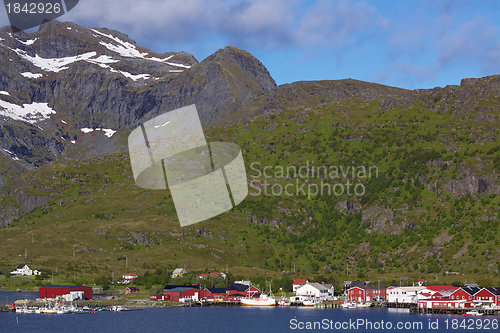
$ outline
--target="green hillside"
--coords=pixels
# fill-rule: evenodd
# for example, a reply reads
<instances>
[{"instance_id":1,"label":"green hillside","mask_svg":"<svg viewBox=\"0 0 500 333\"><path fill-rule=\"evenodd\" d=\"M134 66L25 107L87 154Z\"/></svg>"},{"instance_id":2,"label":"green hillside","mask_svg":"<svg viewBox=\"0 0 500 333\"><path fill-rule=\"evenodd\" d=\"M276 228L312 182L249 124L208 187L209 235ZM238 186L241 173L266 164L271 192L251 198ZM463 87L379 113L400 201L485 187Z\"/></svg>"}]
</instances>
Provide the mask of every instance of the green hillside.
<instances>
[{"instance_id":1,"label":"green hillside","mask_svg":"<svg viewBox=\"0 0 500 333\"><path fill-rule=\"evenodd\" d=\"M55 161L24 174L15 184L8 185L0 207L21 205L11 196L22 189L27 195L50 196L48 204L34 209L0 231L0 266L11 269L22 263L53 272L60 278L71 280L76 276L87 283L100 276L119 275L135 269L140 273L160 268L186 267L192 271L229 269L232 273L243 277L288 275L294 266L298 276L325 276L348 280L360 278L371 280L426 277L430 280L499 284L500 254L498 175L500 171L500 144L497 131L500 102L500 76L464 81L462 85L413 92L353 80L304 82L281 86L275 91L255 100L222 125L205 130L209 142L222 141L237 143L243 150L250 187L248 198L231 211L206 221L182 228L177 221L172 199L168 191L145 190L135 186L127 153L110 154L90 159Z\"/></svg>"}]
</instances>

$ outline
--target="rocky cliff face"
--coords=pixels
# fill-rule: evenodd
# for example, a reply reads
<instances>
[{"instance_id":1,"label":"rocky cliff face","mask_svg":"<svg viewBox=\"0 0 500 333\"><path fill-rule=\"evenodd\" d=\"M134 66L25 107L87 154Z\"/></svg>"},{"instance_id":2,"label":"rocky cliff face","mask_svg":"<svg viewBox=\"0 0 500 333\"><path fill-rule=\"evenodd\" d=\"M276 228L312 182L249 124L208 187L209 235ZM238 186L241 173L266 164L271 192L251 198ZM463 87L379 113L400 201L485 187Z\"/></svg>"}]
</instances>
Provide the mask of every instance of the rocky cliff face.
<instances>
[{"instance_id":1,"label":"rocky cliff face","mask_svg":"<svg viewBox=\"0 0 500 333\"><path fill-rule=\"evenodd\" d=\"M36 167L59 156L76 158L102 154L126 148L126 136L129 130L162 113L187 105L196 104L202 122L205 127L212 126L245 104L250 96L258 96L274 90L276 85L266 68L255 58L247 52L231 47L221 50L199 63L192 55L182 52L155 53L139 46L125 34L103 28L89 29L70 23L51 21L41 26L38 32L30 34L20 32L13 34L9 27L0 28L0 158L16 172L7 172L7 167L0 167L0 176L4 180L14 174Z\"/></svg>"}]
</instances>

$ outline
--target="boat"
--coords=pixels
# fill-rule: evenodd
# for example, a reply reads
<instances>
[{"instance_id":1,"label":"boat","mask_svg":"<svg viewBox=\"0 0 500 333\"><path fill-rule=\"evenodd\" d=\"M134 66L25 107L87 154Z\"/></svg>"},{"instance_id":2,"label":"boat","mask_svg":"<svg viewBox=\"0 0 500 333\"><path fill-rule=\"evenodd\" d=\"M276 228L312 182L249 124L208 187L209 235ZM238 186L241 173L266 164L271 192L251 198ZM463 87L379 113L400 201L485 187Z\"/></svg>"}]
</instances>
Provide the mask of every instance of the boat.
<instances>
[{"instance_id":1,"label":"boat","mask_svg":"<svg viewBox=\"0 0 500 333\"><path fill-rule=\"evenodd\" d=\"M477 310L472 310L468 312L465 312L467 313L461 315L465 316L482 316L483 314L478 312Z\"/></svg>"},{"instance_id":2,"label":"boat","mask_svg":"<svg viewBox=\"0 0 500 333\"><path fill-rule=\"evenodd\" d=\"M352 309L353 308L357 308L357 304L354 302L345 302L340 306L343 308L348 308Z\"/></svg>"},{"instance_id":3,"label":"boat","mask_svg":"<svg viewBox=\"0 0 500 333\"><path fill-rule=\"evenodd\" d=\"M317 304L319 304L322 302L319 300L314 298L310 298L303 301L303 303L304 306L313 306Z\"/></svg>"},{"instance_id":4,"label":"boat","mask_svg":"<svg viewBox=\"0 0 500 333\"><path fill-rule=\"evenodd\" d=\"M373 305L369 302L360 302L358 303L357 304L357 308L365 308L370 307Z\"/></svg>"},{"instance_id":5,"label":"boat","mask_svg":"<svg viewBox=\"0 0 500 333\"><path fill-rule=\"evenodd\" d=\"M278 305L281 306L290 306L291 304L290 302L285 299L281 299L278 301Z\"/></svg>"},{"instance_id":6,"label":"boat","mask_svg":"<svg viewBox=\"0 0 500 333\"><path fill-rule=\"evenodd\" d=\"M261 294L259 297L255 298L251 297L259 291L248 291L247 293L247 297L241 299L240 301L241 305L246 306L275 306L276 304L276 299L273 297L272 292L270 287L269 295L265 294Z\"/></svg>"},{"instance_id":7,"label":"boat","mask_svg":"<svg viewBox=\"0 0 500 333\"><path fill-rule=\"evenodd\" d=\"M261 294L258 298L252 298L250 297L246 298L242 298L240 301L242 306L275 306L276 304L276 300L272 297L265 294Z\"/></svg>"}]
</instances>

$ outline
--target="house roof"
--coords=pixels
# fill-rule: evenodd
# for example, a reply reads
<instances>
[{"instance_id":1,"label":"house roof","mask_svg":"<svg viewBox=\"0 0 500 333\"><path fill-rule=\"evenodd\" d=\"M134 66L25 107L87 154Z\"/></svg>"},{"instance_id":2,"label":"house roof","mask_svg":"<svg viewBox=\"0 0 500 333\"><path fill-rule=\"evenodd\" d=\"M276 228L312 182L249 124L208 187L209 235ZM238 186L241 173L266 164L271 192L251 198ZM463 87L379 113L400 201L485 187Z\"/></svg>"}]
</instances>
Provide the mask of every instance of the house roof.
<instances>
[{"instance_id":1,"label":"house roof","mask_svg":"<svg viewBox=\"0 0 500 333\"><path fill-rule=\"evenodd\" d=\"M293 285L297 285L308 282L308 280L306 279L295 279L293 283Z\"/></svg>"},{"instance_id":2,"label":"house roof","mask_svg":"<svg viewBox=\"0 0 500 333\"><path fill-rule=\"evenodd\" d=\"M455 290L459 289L459 287L450 285L441 285L439 286L426 286L426 288L435 291L444 291Z\"/></svg>"},{"instance_id":3,"label":"house roof","mask_svg":"<svg viewBox=\"0 0 500 333\"><path fill-rule=\"evenodd\" d=\"M181 292L186 291L192 289L199 289L192 286L188 286L190 287L177 287L167 290L169 292Z\"/></svg>"},{"instance_id":4,"label":"house roof","mask_svg":"<svg viewBox=\"0 0 500 333\"><path fill-rule=\"evenodd\" d=\"M205 288L212 293L224 293L224 294L226 293L226 289L224 288Z\"/></svg>"},{"instance_id":5,"label":"house roof","mask_svg":"<svg viewBox=\"0 0 500 333\"><path fill-rule=\"evenodd\" d=\"M460 289L464 291L470 295L473 295L480 291L481 289L477 287L471 287L463 286L456 290L460 290Z\"/></svg>"},{"instance_id":6,"label":"house roof","mask_svg":"<svg viewBox=\"0 0 500 333\"><path fill-rule=\"evenodd\" d=\"M133 291L137 290L138 292L139 288L135 287L128 287L124 289L135 290Z\"/></svg>"},{"instance_id":7,"label":"house roof","mask_svg":"<svg viewBox=\"0 0 500 333\"><path fill-rule=\"evenodd\" d=\"M426 282L426 279L418 279L418 282Z\"/></svg>"},{"instance_id":8,"label":"house roof","mask_svg":"<svg viewBox=\"0 0 500 333\"><path fill-rule=\"evenodd\" d=\"M486 289L492 293L492 294L496 296L500 296L500 287L486 287L488 288L484 288Z\"/></svg>"},{"instance_id":9,"label":"house roof","mask_svg":"<svg viewBox=\"0 0 500 333\"><path fill-rule=\"evenodd\" d=\"M19 265L16 269L21 269L25 267L25 266L29 268L27 265L23 264Z\"/></svg>"},{"instance_id":10,"label":"house roof","mask_svg":"<svg viewBox=\"0 0 500 333\"><path fill-rule=\"evenodd\" d=\"M420 286L405 286L397 287L391 286L391 287L387 289L400 289L408 292L408 291L412 292L415 291L415 292L426 289L426 287Z\"/></svg>"},{"instance_id":11,"label":"house roof","mask_svg":"<svg viewBox=\"0 0 500 333\"><path fill-rule=\"evenodd\" d=\"M365 290L382 290L386 288L381 288L378 286L362 286L360 287L351 287L354 288L359 288Z\"/></svg>"},{"instance_id":12,"label":"house roof","mask_svg":"<svg viewBox=\"0 0 500 333\"><path fill-rule=\"evenodd\" d=\"M365 281L355 280L357 281L351 281L350 286L352 287L356 286L361 287L366 286L367 282Z\"/></svg>"},{"instance_id":13,"label":"house roof","mask_svg":"<svg viewBox=\"0 0 500 333\"><path fill-rule=\"evenodd\" d=\"M199 289L199 286L197 285L166 285L164 288L164 290L169 290L179 287L183 287L190 288Z\"/></svg>"},{"instance_id":14,"label":"house roof","mask_svg":"<svg viewBox=\"0 0 500 333\"><path fill-rule=\"evenodd\" d=\"M124 276L136 276L137 278L137 274L133 273L128 273L126 274L121 275Z\"/></svg>"},{"instance_id":15,"label":"house roof","mask_svg":"<svg viewBox=\"0 0 500 333\"><path fill-rule=\"evenodd\" d=\"M318 290L322 291L323 290L328 290L328 287L327 289L324 285L317 283L308 283L308 284L301 286L299 289L303 288L307 286L310 286L317 289Z\"/></svg>"},{"instance_id":16,"label":"house roof","mask_svg":"<svg viewBox=\"0 0 500 333\"><path fill-rule=\"evenodd\" d=\"M183 268L177 268L171 273L174 274L179 274L187 271Z\"/></svg>"},{"instance_id":17,"label":"house roof","mask_svg":"<svg viewBox=\"0 0 500 333\"><path fill-rule=\"evenodd\" d=\"M245 291L251 287L245 284L233 283L226 288L226 290L230 290Z\"/></svg>"}]
</instances>

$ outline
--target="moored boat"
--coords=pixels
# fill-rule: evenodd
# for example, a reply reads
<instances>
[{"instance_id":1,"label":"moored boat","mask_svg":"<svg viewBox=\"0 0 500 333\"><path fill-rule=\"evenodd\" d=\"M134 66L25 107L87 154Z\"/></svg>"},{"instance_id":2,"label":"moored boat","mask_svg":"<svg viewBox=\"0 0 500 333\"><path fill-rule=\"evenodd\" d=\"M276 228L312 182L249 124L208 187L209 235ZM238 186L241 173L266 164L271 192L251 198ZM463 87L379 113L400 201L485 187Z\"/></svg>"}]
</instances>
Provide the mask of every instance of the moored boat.
<instances>
[{"instance_id":1,"label":"moored boat","mask_svg":"<svg viewBox=\"0 0 500 333\"><path fill-rule=\"evenodd\" d=\"M320 304L321 302L320 300L312 298L310 298L303 301L303 303L304 306L313 306L317 304Z\"/></svg>"},{"instance_id":2,"label":"moored boat","mask_svg":"<svg viewBox=\"0 0 500 333\"><path fill-rule=\"evenodd\" d=\"M281 306L290 306L291 304L290 302L285 299L281 299L278 301L278 305Z\"/></svg>"},{"instance_id":3,"label":"moored boat","mask_svg":"<svg viewBox=\"0 0 500 333\"><path fill-rule=\"evenodd\" d=\"M249 298L251 297L241 299L240 301L242 306L275 306L276 304L276 300L272 297L269 296L265 294L261 294L259 297L255 298Z\"/></svg>"}]
</instances>

